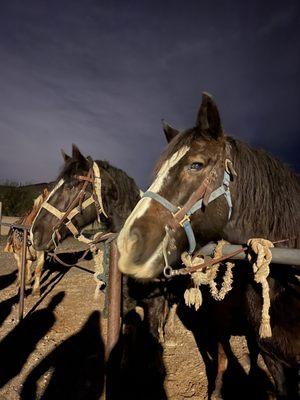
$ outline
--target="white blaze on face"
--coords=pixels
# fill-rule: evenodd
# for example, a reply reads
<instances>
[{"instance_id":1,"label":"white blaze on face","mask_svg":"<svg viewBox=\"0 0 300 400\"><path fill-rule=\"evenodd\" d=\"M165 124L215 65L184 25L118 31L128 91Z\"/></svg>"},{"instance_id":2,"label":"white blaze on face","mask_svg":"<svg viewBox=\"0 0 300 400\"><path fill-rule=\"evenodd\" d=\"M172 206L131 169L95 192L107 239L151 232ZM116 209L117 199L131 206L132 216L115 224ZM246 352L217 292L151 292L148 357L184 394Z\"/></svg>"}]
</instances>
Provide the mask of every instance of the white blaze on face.
<instances>
[{"instance_id":1,"label":"white blaze on face","mask_svg":"<svg viewBox=\"0 0 300 400\"><path fill-rule=\"evenodd\" d=\"M135 221L143 216L151 204L152 199L147 197L141 199L127 219L118 237L117 244L120 253L119 264L120 270L125 273L132 273L136 270L135 274L138 278L138 270L140 271L145 268L147 269L156 258L161 256L162 253L160 244L144 266L140 265L135 268L129 260L130 258L130 244L129 233L131 228ZM161 190L169 174L169 172L184 156L190 149L188 146L184 146L176 152L167 160L164 163L160 169L154 181L148 190L157 193ZM147 276L140 274L140 278L147 277Z\"/></svg>"},{"instance_id":2,"label":"white blaze on face","mask_svg":"<svg viewBox=\"0 0 300 400\"><path fill-rule=\"evenodd\" d=\"M55 192L63 185L64 181L63 179L60 179L58 183L56 185L48 195L44 202L42 203L40 208L35 217L32 223L29 235L31 241L33 244L33 232L32 232L35 222L41 211L43 207L42 207L44 203L48 202Z\"/></svg>"}]
</instances>

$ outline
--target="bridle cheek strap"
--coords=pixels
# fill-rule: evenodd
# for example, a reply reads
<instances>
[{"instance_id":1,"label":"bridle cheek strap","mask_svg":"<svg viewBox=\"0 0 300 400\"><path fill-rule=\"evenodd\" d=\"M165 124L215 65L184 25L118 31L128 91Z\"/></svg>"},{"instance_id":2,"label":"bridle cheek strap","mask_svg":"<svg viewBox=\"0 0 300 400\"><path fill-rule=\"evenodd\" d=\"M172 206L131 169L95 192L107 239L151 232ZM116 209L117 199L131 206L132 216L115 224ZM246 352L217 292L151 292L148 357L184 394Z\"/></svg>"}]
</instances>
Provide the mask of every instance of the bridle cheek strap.
<instances>
[{"instance_id":1,"label":"bridle cheek strap","mask_svg":"<svg viewBox=\"0 0 300 400\"><path fill-rule=\"evenodd\" d=\"M65 225L76 238L79 234L78 230L73 223L72 220L75 216L95 202L94 198L92 196L87 199L80 205L76 206L71 212L70 211L66 217L68 220L65 224ZM44 208L53 215L60 221L64 218L66 213L59 210L48 202L44 202L42 205L43 209Z\"/></svg>"},{"instance_id":2,"label":"bridle cheek strap","mask_svg":"<svg viewBox=\"0 0 300 400\"><path fill-rule=\"evenodd\" d=\"M193 253L196 247L196 241L192 226L191 225L190 217L198 210L202 208L203 204L203 198L205 195L205 191L202 198L197 201L184 213L182 218L178 221L177 215L181 213L183 208L174 205L169 201L157 193L150 191L146 191L142 197L144 198L148 197L158 202L165 208L170 211L173 216L179 224L184 230L188 239L189 245L189 254ZM230 174L225 170L222 184L210 194L207 204L211 203L211 202L224 195L228 205L228 220L230 219L232 212L232 203L231 196L229 188L230 180Z\"/></svg>"},{"instance_id":3,"label":"bridle cheek strap","mask_svg":"<svg viewBox=\"0 0 300 400\"><path fill-rule=\"evenodd\" d=\"M44 202L41 207L45 209L53 215L58 219L61 220L63 217L65 213L63 212L62 212L55 207L50 204L51 203Z\"/></svg>"},{"instance_id":4,"label":"bridle cheek strap","mask_svg":"<svg viewBox=\"0 0 300 400\"><path fill-rule=\"evenodd\" d=\"M93 175L94 181L93 179L95 197L96 197L95 201L97 208L99 208L106 218L109 218L108 214L105 211L105 210L101 193L102 193L102 182L100 173L100 169L96 162L93 162ZM98 222L100 222L100 220L99 213L97 213L98 218Z\"/></svg>"}]
</instances>

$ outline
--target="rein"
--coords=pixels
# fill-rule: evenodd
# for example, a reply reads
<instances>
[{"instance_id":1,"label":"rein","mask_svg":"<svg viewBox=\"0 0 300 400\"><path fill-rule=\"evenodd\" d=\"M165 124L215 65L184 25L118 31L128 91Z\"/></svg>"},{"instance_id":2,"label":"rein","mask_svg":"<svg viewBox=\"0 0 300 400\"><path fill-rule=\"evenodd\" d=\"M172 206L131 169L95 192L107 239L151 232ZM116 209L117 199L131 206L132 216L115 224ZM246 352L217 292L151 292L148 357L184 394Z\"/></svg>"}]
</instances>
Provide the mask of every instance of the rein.
<instances>
[{"instance_id":1,"label":"rein","mask_svg":"<svg viewBox=\"0 0 300 400\"><path fill-rule=\"evenodd\" d=\"M89 245L90 245L88 249L85 250L83 254L80 258L75 264L69 264L65 262L59 257L57 253L53 252L48 253L55 261L62 265L66 267L72 267L80 262L84 260L89 251L93 250L93 246L97 244L97 243L104 242L108 243L115 239L115 238L117 234L109 232L107 233L101 233L95 236L93 240L91 241Z\"/></svg>"},{"instance_id":2,"label":"rein","mask_svg":"<svg viewBox=\"0 0 300 400\"><path fill-rule=\"evenodd\" d=\"M196 191L192 193L188 200L182 207L173 205L172 203L157 193L150 191L146 191L143 196L153 199L159 203L171 213L174 219L185 231L189 244L188 254L192 254L196 247L196 241L194 232L191 223L191 216L197 211L202 208L203 205L207 205L221 196L224 195L228 205L228 220L230 219L232 211L232 201L229 187L231 176L230 170L227 165L232 163L227 158L225 161L225 169L221 186L212 191L210 187L211 183L215 181L217 177L215 167L212 168L208 175Z\"/></svg>"}]
</instances>

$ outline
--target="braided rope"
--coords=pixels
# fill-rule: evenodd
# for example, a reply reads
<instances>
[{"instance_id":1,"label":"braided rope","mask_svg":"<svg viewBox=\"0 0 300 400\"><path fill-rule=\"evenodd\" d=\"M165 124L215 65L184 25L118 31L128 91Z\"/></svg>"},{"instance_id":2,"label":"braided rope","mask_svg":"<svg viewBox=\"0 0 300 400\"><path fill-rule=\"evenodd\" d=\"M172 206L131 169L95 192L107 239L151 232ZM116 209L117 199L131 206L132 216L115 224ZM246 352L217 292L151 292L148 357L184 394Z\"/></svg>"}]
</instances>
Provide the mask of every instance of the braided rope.
<instances>
[{"instance_id":1,"label":"braided rope","mask_svg":"<svg viewBox=\"0 0 300 400\"><path fill-rule=\"evenodd\" d=\"M270 303L269 286L267 280L270 270L269 265L272 259L272 254L270 250L275 245L270 241L265 239L259 238L251 238L247 244L251 249L256 256L256 261L253 256L254 255L248 254L248 260L253 263L254 280L262 285L262 297L263 299L261 321L259 332L261 338L266 338L272 336L272 332L270 324L270 314L269 316Z\"/></svg>"}]
</instances>

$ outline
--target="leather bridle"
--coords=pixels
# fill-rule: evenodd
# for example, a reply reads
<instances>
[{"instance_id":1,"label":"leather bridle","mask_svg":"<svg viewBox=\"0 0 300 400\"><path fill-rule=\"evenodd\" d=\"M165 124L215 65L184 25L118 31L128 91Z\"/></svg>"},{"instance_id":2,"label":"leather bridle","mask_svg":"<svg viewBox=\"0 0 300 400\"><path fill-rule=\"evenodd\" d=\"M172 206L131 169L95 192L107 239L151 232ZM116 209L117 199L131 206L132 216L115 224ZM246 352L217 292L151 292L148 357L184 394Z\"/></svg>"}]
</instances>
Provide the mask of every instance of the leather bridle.
<instances>
[{"instance_id":1,"label":"leather bridle","mask_svg":"<svg viewBox=\"0 0 300 400\"><path fill-rule=\"evenodd\" d=\"M226 159L222 184L217 189L213 190L210 185L217 179L216 166L213 167L201 184L191 195L183 206L176 206L159 194L151 191L146 191L143 196L153 199L159 203L171 213L176 223L184 229L188 239L189 245L189 254L193 253L196 247L196 241L194 232L191 223L191 217L197 210L201 209L203 205L207 205L221 196L224 195L228 205L228 220L230 219L232 211L232 204L229 186L231 178L231 168L227 168L231 163L230 159Z\"/></svg>"},{"instance_id":2,"label":"leather bridle","mask_svg":"<svg viewBox=\"0 0 300 400\"><path fill-rule=\"evenodd\" d=\"M95 205L98 219L102 213L108 218L107 214L104 210L101 193L101 183L100 170L96 162L94 162L86 175L75 175L76 179L82 182L82 184L79 188L74 198L65 211L61 211L50 203L49 201L53 194L61 187L65 180L61 179L49 195L45 202L42 204L41 209L43 208L56 217L58 221L53 228L52 240L56 248L57 244L61 239L60 229L64 226L72 233L75 238L83 241L87 240L74 224L73 220L78 214L82 214L82 211L93 204ZM92 186L92 193L88 192L87 188L90 183ZM88 193L89 195L84 201L84 199Z\"/></svg>"}]
</instances>

